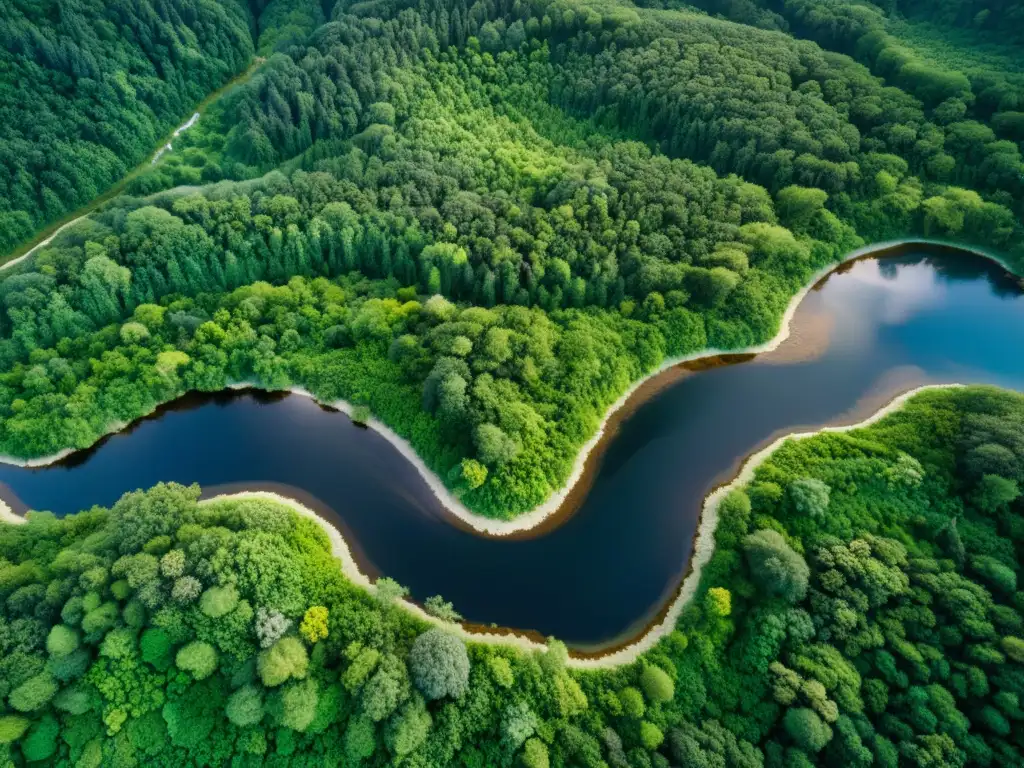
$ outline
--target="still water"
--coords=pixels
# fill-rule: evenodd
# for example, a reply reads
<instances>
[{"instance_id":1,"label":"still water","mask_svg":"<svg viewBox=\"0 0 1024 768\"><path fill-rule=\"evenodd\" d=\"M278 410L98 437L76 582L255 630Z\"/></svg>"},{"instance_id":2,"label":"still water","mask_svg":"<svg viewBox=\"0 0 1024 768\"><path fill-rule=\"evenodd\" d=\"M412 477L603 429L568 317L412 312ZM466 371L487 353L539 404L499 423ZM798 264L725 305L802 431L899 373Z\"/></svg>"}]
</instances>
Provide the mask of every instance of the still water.
<instances>
[{"instance_id":1,"label":"still water","mask_svg":"<svg viewBox=\"0 0 1024 768\"><path fill-rule=\"evenodd\" d=\"M309 504L342 530L367 573L389 575L408 587L416 600L440 593L470 621L555 635L576 648L593 650L637 635L674 593L686 569L703 496L734 473L741 459L781 433L863 418L895 394L926 382L988 383L1024 390L1024 301L1018 288L997 268L977 258L920 249L900 256L858 261L825 279L802 303L794 321L792 338L772 354L695 373L668 372L665 386L624 421L609 442L579 509L554 529L514 540L484 538L450 523L416 471L383 439L303 397L244 394L192 397L58 466L33 470L0 465L4 496L28 507L64 514L96 504L109 505L126 491L165 481L202 484L205 489L271 488Z\"/></svg>"}]
</instances>

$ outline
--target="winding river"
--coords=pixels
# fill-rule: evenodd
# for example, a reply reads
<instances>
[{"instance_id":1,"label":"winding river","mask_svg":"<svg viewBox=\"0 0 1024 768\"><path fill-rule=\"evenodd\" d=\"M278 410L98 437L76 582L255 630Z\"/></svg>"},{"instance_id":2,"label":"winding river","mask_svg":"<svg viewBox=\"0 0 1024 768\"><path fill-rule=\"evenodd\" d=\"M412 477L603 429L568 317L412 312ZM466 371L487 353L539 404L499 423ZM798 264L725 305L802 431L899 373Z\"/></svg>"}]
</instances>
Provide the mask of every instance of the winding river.
<instances>
[{"instance_id":1,"label":"winding river","mask_svg":"<svg viewBox=\"0 0 1024 768\"><path fill-rule=\"evenodd\" d=\"M735 474L743 458L784 433L861 420L897 394L927 383L987 383L1024 390L1024 302L1019 286L992 262L944 249L919 246L885 258L866 258L843 266L808 293L795 314L790 338L772 353L706 361L672 368L643 385L615 420L562 511L539 528L514 537L488 538L466 529L446 513L415 469L380 435L353 425L346 416L301 397L247 392L187 397L95 447L44 469L0 466L1 495L16 508L48 509L62 515L95 504L112 504L124 491L166 481L203 484L206 495L261 487L295 498L315 510L342 531L362 569L370 575L387 574L409 587L416 600L440 593L471 621L555 635L580 651L598 652L638 636L670 600L685 574L704 496Z\"/></svg>"}]
</instances>

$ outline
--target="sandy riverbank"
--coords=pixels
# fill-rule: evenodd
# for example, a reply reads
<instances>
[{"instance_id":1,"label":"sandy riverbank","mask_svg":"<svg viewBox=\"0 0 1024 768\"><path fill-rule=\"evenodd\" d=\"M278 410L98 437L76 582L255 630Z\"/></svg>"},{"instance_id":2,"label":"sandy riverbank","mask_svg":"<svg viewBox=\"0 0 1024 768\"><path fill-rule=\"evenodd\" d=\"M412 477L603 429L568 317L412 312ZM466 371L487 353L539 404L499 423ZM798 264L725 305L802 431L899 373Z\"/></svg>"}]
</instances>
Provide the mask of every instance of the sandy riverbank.
<instances>
[{"instance_id":1,"label":"sandy riverbank","mask_svg":"<svg viewBox=\"0 0 1024 768\"><path fill-rule=\"evenodd\" d=\"M714 536L717 525L719 503L733 490L747 485L753 478L758 467L787 441L809 438L824 432L846 432L870 426L897 410L918 393L929 389L959 388L960 384L920 386L895 398L866 419L855 424L825 428L815 431L785 435L751 456L744 462L738 474L727 484L715 490L705 498L692 552L688 573L672 601L655 622L636 640L607 654L584 657L571 657L569 663L573 668L582 669L610 668L632 663L675 629L681 612L697 593L704 566L709 562L714 550ZM330 540L332 553L338 560L343 573L351 582L372 592L375 588L367 575L361 571L341 531L311 509L291 498L267 491L252 491L217 496L199 503L206 505L233 499L265 499L274 501L313 521L323 529ZM442 621L426 613L421 606L404 599L401 606L421 620L449 628L470 642L510 645L524 651L544 650L545 646L536 640L521 634L501 630L489 631L477 628L472 630ZM25 519L14 513L0 500L0 522L16 524L24 523Z\"/></svg>"},{"instance_id":2,"label":"sandy riverbank","mask_svg":"<svg viewBox=\"0 0 1024 768\"><path fill-rule=\"evenodd\" d=\"M570 657L569 666L579 669L611 668L632 663L674 630L682 611L697 593L704 566L709 562L714 551L714 536L717 525L719 503L733 490L749 484L760 466L787 441L805 439L825 432L836 433L848 432L870 426L903 407L908 401L921 392L934 389L961 388L961 384L923 385L896 397L859 423L782 436L763 449L747 458L738 474L727 484L715 490L705 498L691 556L689 572L666 610L660 614L660 619L634 641L607 654L582 658ZM275 493L254 491L215 497L201 503L212 503L223 499L256 498L271 499L289 507L297 513L314 521L327 533L332 545L332 554L339 559L343 572L351 581L372 591L370 579L361 571L340 531L312 510L296 501ZM424 621L453 629L467 641L511 645L523 651L544 650L543 644L525 635L499 631L469 630L462 626L446 623L428 614L417 604L403 599L402 606Z\"/></svg>"},{"instance_id":3,"label":"sandy riverbank","mask_svg":"<svg viewBox=\"0 0 1024 768\"><path fill-rule=\"evenodd\" d=\"M580 449L569 476L563 486L539 505L511 520L497 520L484 517L467 508L445 485L439 476L431 470L419 456L411 444L379 420L372 418L366 424L391 443L402 456L414 466L432 492L448 513L481 534L492 536L507 536L525 532L539 526L558 511L582 477L589 457L605 436L607 428L615 413L625 406L636 392L653 378L678 365L726 355L759 354L774 351L790 337L792 320L801 302L822 279L849 262L899 247L913 244L950 246L946 242L909 239L879 243L853 251L842 260L821 270L791 299L781 319L778 334L768 342L738 350L706 349L694 354L668 359L652 372L634 382L606 412L595 433ZM308 397L350 415L354 407L346 401L321 402L312 392L300 387L291 387L288 392ZM955 246L961 250L989 259L1008 269L1004 261L996 255L974 248ZM240 389L249 387L261 388L257 382L244 382L232 386Z\"/></svg>"},{"instance_id":4,"label":"sandy riverbank","mask_svg":"<svg viewBox=\"0 0 1024 768\"><path fill-rule=\"evenodd\" d=\"M616 413L625 406L641 387L673 367L726 355L760 354L774 351L790 337L792 319L803 299L826 277L850 262L898 248L918 245L950 247L993 261L1009 271L1009 267L1001 257L986 250L933 239L909 238L877 243L854 250L839 261L820 270L791 298L783 315L776 336L763 344L732 350L706 349L689 355L668 359L647 375L635 381L606 412L593 436L581 447L570 473L562 487L551 494L546 501L510 520L497 520L484 517L467 508L417 454L412 444L377 419L371 418L366 424L387 440L414 467L445 510L460 523L483 535L500 537L524 533L536 528L557 513L583 476L589 457L605 437L607 427ZM53 455L27 460L9 456L0 456L0 462L23 467L42 467L59 461L74 453L74 449L66 449ZM344 399L325 403L303 387L291 387L287 391L310 398L350 415L354 408ZM258 381L231 383L229 389L264 388ZM104 433L108 435L124 429L127 424L117 423L110 426ZM160 406L154 406L148 413L140 415L139 420L150 415Z\"/></svg>"}]
</instances>

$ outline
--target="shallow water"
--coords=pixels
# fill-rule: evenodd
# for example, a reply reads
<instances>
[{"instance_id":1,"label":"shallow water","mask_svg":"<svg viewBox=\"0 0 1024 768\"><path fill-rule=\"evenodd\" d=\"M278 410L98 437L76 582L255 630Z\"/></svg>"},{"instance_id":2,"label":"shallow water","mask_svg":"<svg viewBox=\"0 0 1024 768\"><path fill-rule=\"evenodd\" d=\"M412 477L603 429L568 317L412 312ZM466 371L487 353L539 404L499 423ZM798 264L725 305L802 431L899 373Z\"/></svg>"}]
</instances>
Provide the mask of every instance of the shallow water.
<instances>
[{"instance_id":1,"label":"shallow water","mask_svg":"<svg viewBox=\"0 0 1024 768\"><path fill-rule=\"evenodd\" d=\"M792 337L775 352L748 361L684 375L639 406L609 440L590 489L575 514L537 536L509 540L484 538L452 524L415 470L383 438L302 397L244 394L192 397L58 466L32 470L0 465L5 498L61 514L115 501L122 492L164 481L202 484L208 493L216 487L272 488L309 504L342 530L369 575L387 574L410 588L417 600L440 593L471 621L551 634L582 650L608 646L638 634L675 592L687 566L702 500L708 491L734 474L740 460L781 433L863 418L894 395L925 382L987 383L1024 390L1024 299L1000 269L978 258L924 250L902 256L858 261L829 277L803 301L794 320Z\"/></svg>"}]
</instances>

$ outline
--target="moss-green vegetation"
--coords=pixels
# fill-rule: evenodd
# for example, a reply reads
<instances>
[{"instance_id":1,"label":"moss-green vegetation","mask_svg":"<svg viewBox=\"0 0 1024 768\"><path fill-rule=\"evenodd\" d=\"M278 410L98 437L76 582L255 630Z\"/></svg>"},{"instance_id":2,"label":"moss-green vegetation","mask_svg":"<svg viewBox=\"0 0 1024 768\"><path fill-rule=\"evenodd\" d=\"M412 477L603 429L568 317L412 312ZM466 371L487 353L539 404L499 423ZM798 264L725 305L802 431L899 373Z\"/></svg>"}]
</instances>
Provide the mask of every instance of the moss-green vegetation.
<instances>
[{"instance_id":1,"label":"moss-green vegetation","mask_svg":"<svg viewBox=\"0 0 1024 768\"><path fill-rule=\"evenodd\" d=\"M229 92L153 169L130 182L135 197L120 198L28 261L0 274L0 452L26 458L88 445L113 424L129 421L188 389L215 389L240 379L271 387L301 383L324 399L345 398L394 427L473 511L510 518L540 503L565 482L580 448L628 385L669 357L712 347L739 348L771 338L788 299L819 269L865 240L922 233L984 243L1017 265L1021 257L1021 166L1018 147L975 120L994 111L962 94L963 118L947 122L930 99L884 85L861 65L809 42L685 11L635 8L613 4L455 2L340 4L277 0L247 8L261 34L253 46L269 57L252 79ZM1002 107L993 126L1014 133L1015 117Z\"/></svg>"},{"instance_id":2,"label":"moss-green vegetation","mask_svg":"<svg viewBox=\"0 0 1024 768\"><path fill-rule=\"evenodd\" d=\"M991 766L1018 765L1024 755L1024 607L1019 586L1024 535L1018 484L1024 481L1024 397L989 388L924 392L874 427L786 443L759 468L752 483L722 502L715 553L675 631L629 667L582 673L566 668L564 648L555 642L543 655L464 642L440 627L430 628L392 601L403 590L390 583L374 597L345 581L321 527L272 502L240 499L196 505L198 490L169 485L127 495L110 510L98 508L59 520L34 512L27 525L2 527L0 551L0 762L124 766L235 765L582 766L605 768L724 765L752 768L812 765Z\"/></svg>"}]
</instances>

